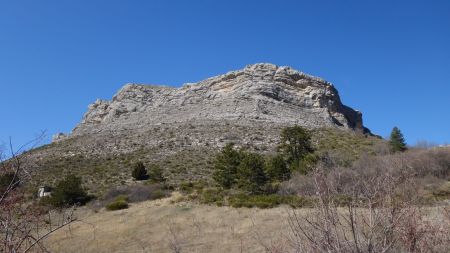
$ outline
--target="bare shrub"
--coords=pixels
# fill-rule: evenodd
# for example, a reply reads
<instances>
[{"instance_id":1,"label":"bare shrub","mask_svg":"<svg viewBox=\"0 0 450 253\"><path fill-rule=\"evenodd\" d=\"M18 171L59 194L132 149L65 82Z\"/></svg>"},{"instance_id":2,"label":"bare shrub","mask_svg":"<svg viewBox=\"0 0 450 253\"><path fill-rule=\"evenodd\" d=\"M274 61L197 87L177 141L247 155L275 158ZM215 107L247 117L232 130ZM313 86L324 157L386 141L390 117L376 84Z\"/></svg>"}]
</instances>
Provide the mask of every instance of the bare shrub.
<instances>
[{"instance_id":1,"label":"bare shrub","mask_svg":"<svg viewBox=\"0 0 450 253\"><path fill-rule=\"evenodd\" d=\"M380 175L387 172L396 177L408 177L410 181L414 181L414 185L415 189L411 189L413 184L404 184L402 189L406 192L411 190L416 196L419 191L425 191L432 192L442 186L446 181L450 179L450 149L442 148L435 148L437 149L425 150L412 149L403 153L380 155L382 156L363 155L356 161L351 166L345 167L339 165L340 158L336 163L333 156L327 156L320 165L328 178L337 188L341 194L348 194L344 191L367 191L368 189L364 179L369 179L378 180ZM316 191L314 185L314 177L312 174L304 175L294 174L290 180L282 183L279 193L284 194L315 195Z\"/></svg>"},{"instance_id":2,"label":"bare shrub","mask_svg":"<svg viewBox=\"0 0 450 253\"><path fill-rule=\"evenodd\" d=\"M171 252L175 253L179 253L183 252L183 246L185 243L180 234L177 225L174 221L170 220L167 224L167 234L168 246Z\"/></svg>"},{"instance_id":3,"label":"bare shrub","mask_svg":"<svg viewBox=\"0 0 450 253\"><path fill-rule=\"evenodd\" d=\"M33 178L33 172L27 168L26 162L28 154L23 152L24 148L29 147L33 147L44 137L43 133L41 136L19 148L16 152L14 150L10 140L10 154L9 159L5 159L4 154L0 153L0 175L3 179L0 189L0 252L28 252L32 250L34 252L48 252L43 244L43 240L52 233L71 223L76 220L73 214L73 207L68 209L49 210L45 210L38 205L28 197L24 187Z\"/></svg>"},{"instance_id":4,"label":"bare shrub","mask_svg":"<svg viewBox=\"0 0 450 253\"><path fill-rule=\"evenodd\" d=\"M293 195L295 194L300 195L304 195L309 196L314 195L315 191L314 181L312 179L310 175L306 175L299 173L294 173L289 181L282 182L279 189L278 193L282 195Z\"/></svg>"},{"instance_id":5,"label":"bare shrub","mask_svg":"<svg viewBox=\"0 0 450 253\"><path fill-rule=\"evenodd\" d=\"M370 158L357 164L356 167L364 165L361 170L335 169L330 171L323 168L317 168L311 177L314 182L316 197L316 207L306 214L302 214L294 210L289 217L290 234L290 243L296 252L446 252L450 247L450 241L448 235L450 231L450 224L446 223L427 220L427 209L419 206L412 191L415 184L413 172L403 158L390 156L383 159L374 159Z\"/></svg>"}]
</instances>

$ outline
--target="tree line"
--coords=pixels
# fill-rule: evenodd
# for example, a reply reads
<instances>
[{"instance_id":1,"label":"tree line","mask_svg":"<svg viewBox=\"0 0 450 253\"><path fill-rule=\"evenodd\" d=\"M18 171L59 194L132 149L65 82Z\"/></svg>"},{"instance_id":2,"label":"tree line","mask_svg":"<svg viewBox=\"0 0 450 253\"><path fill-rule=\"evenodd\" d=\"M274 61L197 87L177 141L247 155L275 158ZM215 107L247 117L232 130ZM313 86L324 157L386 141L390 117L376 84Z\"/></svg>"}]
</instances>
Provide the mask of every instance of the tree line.
<instances>
[{"instance_id":1,"label":"tree line","mask_svg":"<svg viewBox=\"0 0 450 253\"><path fill-rule=\"evenodd\" d=\"M251 194L261 194L273 192L276 188L277 183L289 180L293 172L296 171L302 174L307 174L320 158L316 153L311 142L312 135L310 131L300 126L285 127L281 132L280 141L276 154L271 156L264 156L260 154L243 149L236 149L233 143L229 143L215 156L213 178L219 185L225 189L237 188L245 191ZM389 141L389 146L392 153L405 151L407 149L404 137L399 128L394 127L391 133Z\"/></svg>"},{"instance_id":2,"label":"tree line","mask_svg":"<svg viewBox=\"0 0 450 253\"><path fill-rule=\"evenodd\" d=\"M215 156L213 178L220 186L226 189L234 188L238 188L252 194L260 194L267 193L273 190L273 185L279 182L285 181L289 179L293 171L307 172L310 166L316 159L311 141L311 133L305 128L298 126L284 128L281 133L281 142L278 148L278 152L273 156L265 157L260 154L242 149L236 150L233 143L228 144Z\"/></svg>"}]
</instances>

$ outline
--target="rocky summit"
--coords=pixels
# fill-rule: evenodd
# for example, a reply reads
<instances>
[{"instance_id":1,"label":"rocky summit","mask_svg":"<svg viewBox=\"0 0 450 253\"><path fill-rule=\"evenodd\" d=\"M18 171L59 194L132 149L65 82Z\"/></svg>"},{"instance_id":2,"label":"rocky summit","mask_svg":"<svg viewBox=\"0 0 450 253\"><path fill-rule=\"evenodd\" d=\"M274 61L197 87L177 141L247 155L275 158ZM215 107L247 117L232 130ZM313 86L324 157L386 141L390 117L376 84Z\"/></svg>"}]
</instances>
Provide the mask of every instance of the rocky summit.
<instances>
[{"instance_id":1,"label":"rocky summit","mask_svg":"<svg viewBox=\"0 0 450 253\"><path fill-rule=\"evenodd\" d=\"M363 127L362 113L342 104L337 90L331 83L285 66L278 66L271 64L261 63L247 66L241 70L233 71L195 83L186 84L179 88L163 86L135 84L127 84L113 97L111 101L99 100L90 105L80 124L76 127L69 136L74 136L94 134L105 132L139 131L163 124L188 124L193 125L230 122L234 125L248 126L265 124L288 125L296 124L310 128L327 127L335 127L365 132L369 130ZM56 141L67 137L60 134L54 137Z\"/></svg>"}]
</instances>

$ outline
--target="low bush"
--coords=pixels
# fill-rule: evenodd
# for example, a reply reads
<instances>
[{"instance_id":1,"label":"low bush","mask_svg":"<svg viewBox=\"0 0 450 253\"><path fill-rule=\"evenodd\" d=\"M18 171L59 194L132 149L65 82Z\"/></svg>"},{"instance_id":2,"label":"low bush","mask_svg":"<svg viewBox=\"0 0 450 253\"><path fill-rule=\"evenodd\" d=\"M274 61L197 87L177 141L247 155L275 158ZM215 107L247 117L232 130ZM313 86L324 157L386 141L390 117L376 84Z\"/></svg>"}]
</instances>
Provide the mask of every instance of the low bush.
<instances>
[{"instance_id":1,"label":"low bush","mask_svg":"<svg viewBox=\"0 0 450 253\"><path fill-rule=\"evenodd\" d=\"M155 165L154 165L150 167L148 171L148 175L149 179L153 182L162 183L166 181L166 179L163 175L163 171L162 170L159 166Z\"/></svg>"},{"instance_id":2,"label":"low bush","mask_svg":"<svg viewBox=\"0 0 450 253\"><path fill-rule=\"evenodd\" d=\"M307 198L294 195L281 196L276 194L266 195L255 195L237 194L229 197L228 201L229 205L236 208L245 207L249 208L253 207L264 208L272 208L284 204L288 205L295 208L310 206L312 202Z\"/></svg>"},{"instance_id":3,"label":"low bush","mask_svg":"<svg viewBox=\"0 0 450 253\"><path fill-rule=\"evenodd\" d=\"M450 197L450 181L441 185L435 190L433 191L433 195L438 199L449 199Z\"/></svg>"},{"instance_id":4,"label":"low bush","mask_svg":"<svg viewBox=\"0 0 450 253\"><path fill-rule=\"evenodd\" d=\"M194 183L189 181L190 182L181 182L179 188L179 189L182 193L189 194L193 192L194 190Z\"/></svg>"},{"instance_id":5,"label":"low bush","mask_svg":"<svg viewBox=\"0 0 450 253\"><path fill-rule=\"evenodd\" d=\"M225 196L224 192L219 188L207 188L203 190L200 196L200 203L205 204L215 204L220 206L223 205L224 196Z\"/></svg>"},{"instance_id":6,"label":"low bush","mask_svg":"<svg viewBox=\"0 0 450 253\"><path fill-rule=\"evenodd\" d=\"M190 194L194 192L195 190L198 194L199 193L207 186L207 183L204 181L200 180L201 181L190 181L186 182L186 181L180 183L179 187L178 187L181 192L185 194Z\"/></svg>"},{"instance_id":7,"label":"low bush","mask_svg":"<svg viewBox=\"0 0 450 253\"><path fill-rule=\"evenodd\" d=\"M18 181L19 181L14 172L8 172L10 173L5 173L0 175L0 193L3 193L10 185L15 186L17 185Z\"/></svg>"},{"instance_id":8,"label":"low bush","mask_svg":"<svg viewBox=\"0 0 450 253\"><path fill-rule=\"evenodd\" d=\"M89 201L91 198L82 187L82 182L81 178L73 175L68 175L55 186L54 190L49 198L42 200L42 203L51 205L57 207L61 207L73 205L82 205Z\"/></svg>"},{"instance_id":9,"label":"low bush","mask_svg":"<svg viewBox=\"0 0 450 253\"><path fill-rule=\"evenodd\" d=\"M279 188L279 189L278 193L282 195L294 195L311 196L315 194L315 188L313 178L309 175L304 175L298 172L294 173L289 181L282 182Z\"/></svg>"},{"instance_id":10,"label":"low bush","mask_svg":"<svg viewBox=\"0 0 450 253\"><path fill-rule=\"evenodd\" d=\"M111 211L125 209L129 207L127 200L128 202L127 196L121 195L117 197L116 198L113 202L111 202L106 205L106 209Z\"/></svg>"},{"instance_id":11,"label":"low bush","mask_svg":"<svg viewBox=\"0 0 450 253\"><path fill-rule=\"evenodd\" d=\"M127 185L118 187L110 190L105 194L102 201L108 203L117 198L122 196L126 196L128 202L134 203L135 202L142 202L142 201L159 199L169 195L169 191L165 189L164 185L156 184L152 184L148 185L133 185L131 186Z\"/></svg>"}]
</instances>

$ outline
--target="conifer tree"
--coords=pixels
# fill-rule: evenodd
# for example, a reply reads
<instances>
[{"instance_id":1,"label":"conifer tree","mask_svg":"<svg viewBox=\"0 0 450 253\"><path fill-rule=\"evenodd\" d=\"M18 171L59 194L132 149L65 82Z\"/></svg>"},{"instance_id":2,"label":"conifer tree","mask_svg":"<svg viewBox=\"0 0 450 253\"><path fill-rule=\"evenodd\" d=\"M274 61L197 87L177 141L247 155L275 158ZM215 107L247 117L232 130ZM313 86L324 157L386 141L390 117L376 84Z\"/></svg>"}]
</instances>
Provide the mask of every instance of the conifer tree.
<instances>
[{"instance_id":1,"label":"conifer tree","mask_svg":"<svg viewBox=\"0 0 450 253\"><path fill-rule=\"evenodd\" d=\"M241 160L241 155L239 151L234 150L234 143L229 143L224 147L220 153L216 155L214 163L214 172L213 177L216 182L223 187L227 189L231 188L236 182L237 170Z\"/></svg>"},{"instance_id":2,"label":"conifer tree","mask_svg":"<svg viewBox=\"0 0 450 253\"><path fill-rule=\"evenodd\" d=\"M394 127L391 133L389 143L390 149L392 153L398 152L402 152L406 150L407 149L404 137L399 128L395 127Z\"/></svg>"},{"instance_id":3,"label":"conifer tree","mask_svg":"<svg viewBox=\"0 0 450 253\"><path fill-rule=\"evenodd\" d=\"M148 178L147 171L143 163L141 162L137 162L133 167L132 173L132 177L136 179L137 180L144 180Z\"/></svg>"},{"instance_id":4,"label":"conifer tree","mask_svg":"<svg viewBox=\"0 0 450 253\"><path fill-rule=\"evenodd\" d=\"M241 162L238 168L237 177L238 175L238 184L239 188L247 191L251 194L259 194L264 193L264 188L267 182L267 178L265 172L264 162L264 158L260 155L256 153L247 153L244 154Z\"/></svg>"},{"instance_id":5,"label":"conifer tree","mask_svg":"<svg viewBox=\"0 0 450 253\"><path fill-rule=\"evenodd\" d=\"M282 155L279 154L275 156L270 158L269 159L267 163L266 170L267 177L272 181L278 181L280 182L288 180L290 178L291 172L286 163Z\"/></svg>"},{"instance_id":6,"label":"conifer tree","mask_svg":"<svg viewBox=\"0 0 450 253\"><path fill-rule=\"evenodd\" d=\"M83 204L88 200L88 196L82 186L82 181L81 177L78 177L74 175L68 175L57 184L49 200L50 204L58 207L74 205L75 204Z\"/></svg>"},{"instance_id":7,"label":"conifer tree","mask_svg":"<svg viewBox=\"0 0 450 253\"><path fill-rule=\"evenodd\" d=\"M290 169L292 170L296 170L300 169L302 160L309 154L313 152L314 150L311 143L311 136L310 132L306 129L300 126L293 126L284 128L281 133L281 144L279 147L279 149L285 158Z\"/></svg>"}]
</instances>

